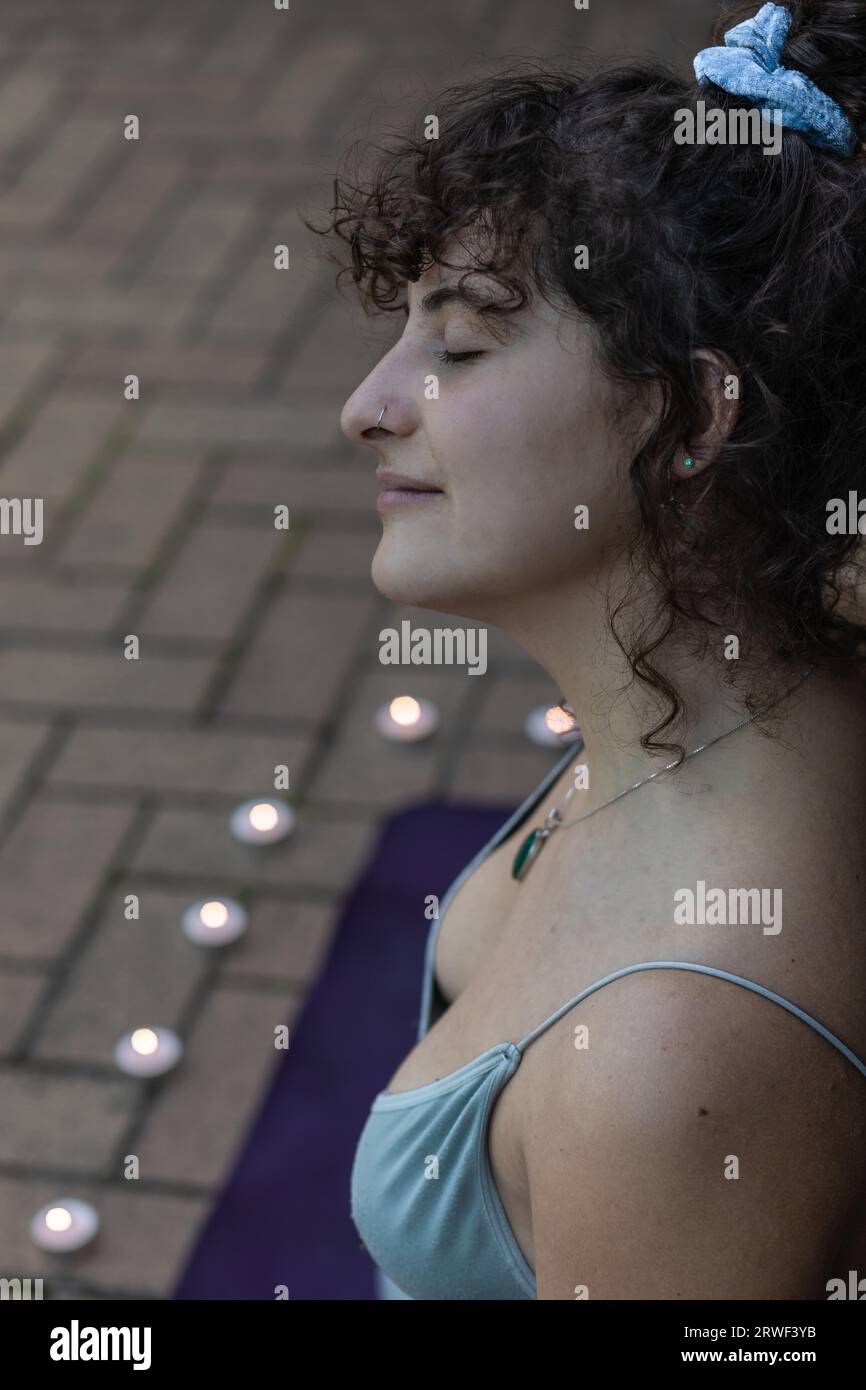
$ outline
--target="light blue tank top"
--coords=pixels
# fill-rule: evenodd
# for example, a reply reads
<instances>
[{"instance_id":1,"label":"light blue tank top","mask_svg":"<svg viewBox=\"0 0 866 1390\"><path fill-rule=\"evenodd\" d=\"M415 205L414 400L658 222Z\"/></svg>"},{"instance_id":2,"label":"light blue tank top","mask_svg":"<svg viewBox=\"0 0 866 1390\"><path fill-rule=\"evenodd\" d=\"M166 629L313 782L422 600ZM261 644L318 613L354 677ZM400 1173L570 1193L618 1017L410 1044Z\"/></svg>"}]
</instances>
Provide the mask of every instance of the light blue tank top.
<instances>
[{"instance_id":1,"label":"light blue tank top","mask_svg":"<svg viewBox=\"0 0 866 1390\"><path fill-rule=\"evenodd\" d=\"M866 1066L843 1042L807 1013L767 988L721 969L680 961L651 961L626 966L589 985L518 1042L499 1042L465 1065L428 1085L395 1093L382 1091L375 1097L357 1147L351 1177L351 1213L358 1232L377 1266L383 1297L429 1300L533 1300L536 1296L535 1277L515 1239L493 1179L487 1151L487 1129L493 1104L521 1061L525 1048L573 1007L607 984L632 972L654 969L682 969L720 977L761 994L804 1021L836 1047L866 1077ZM543 781L461 872L444 897L427 937L418 1038L423 1038L447 1006L432 972L435 944L447 906L468 876L532 811L581 748L573 743Z\"/></svg>"}]
</instances>

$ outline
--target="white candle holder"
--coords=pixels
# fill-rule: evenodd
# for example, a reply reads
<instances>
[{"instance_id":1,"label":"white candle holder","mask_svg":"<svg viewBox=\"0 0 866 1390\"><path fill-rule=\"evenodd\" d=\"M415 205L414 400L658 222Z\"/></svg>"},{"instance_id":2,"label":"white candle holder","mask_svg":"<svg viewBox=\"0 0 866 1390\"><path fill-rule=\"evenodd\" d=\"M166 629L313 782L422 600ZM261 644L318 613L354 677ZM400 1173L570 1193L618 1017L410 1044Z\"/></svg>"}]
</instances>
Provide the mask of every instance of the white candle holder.
<instances>
[{"instance_id":1,"label":"white candle holder","mask_svg":"<svg viewBox=\"0 0 866 1390\"><path fill-rule=\"evenodd\" d=\"M232 835L239 841L249 844L271 844L286 838L294 828L295 816L288 804L281 800L263 799L250 800L237 807L231 814L230 827Z\"/></svg>"},{"instance_id":2,"label":"white candle holder","mask_svg":"<svg viewBox=\"0 0 866 1390\"><path fill-rule=\"evenodd\" d=\"M430 736L439 725L439 716L435 705L427 700L417 700L410 696L399 696L379 708L376 713L375 724L380 734L388 740L402 742L413 742L422 740Z\"/></svg>"},{"instance_id":3,"label":"white candle holder","mask_svg":"<svg viewBox=\"0 0 866 1390\"><path fill-rule=\"evenodd\" d=\"M546 747L559 746L578 741L581 736L580 728L571 716L559 706L543 706L532 710L525 720L524 731L531 741L537 745Z\"/></svg>"},{"instance_id":4,"label":"white candle holder","mask_svg":"<svg viewBox=\"0 0 866 1390\"><path fill-rule=\"evenodd\" d=\"M77 1250L92 1240L99 1229L100 1220L95 1208L80 1199L63 1197L43 1206L31 1219L30 1232L34 1243L42 1249L55 1252L65 1252Z\"/></svg>"},{"instance_id":5,"label":"white candle holder","mask_svg":"<svg viewBox=\"0 0 866 1390\"><path fill-rule=\"evenodd\" d=\"M222 946L236 939L244 933L248 924L247 914L241 905L232 900L224 898L201 899L186 909L182 921L183 930L189 939L198 944L210 947Z\"/></svg>"},{"instance_id":6,"label":"white candle holder","mask_svg":"<svg viewBox=\"0 0 866 1390\"><path fill-rule=\"evenodd\" d=\"M144 1027L132 1030L119 1039L114 1050L115 1061L120 1069L127 1074L139 1077L153 1077L171 1070L179 1061L183 1050L181 1041L175 1033L169 1029Z\"/></svg>"}]
</instances>

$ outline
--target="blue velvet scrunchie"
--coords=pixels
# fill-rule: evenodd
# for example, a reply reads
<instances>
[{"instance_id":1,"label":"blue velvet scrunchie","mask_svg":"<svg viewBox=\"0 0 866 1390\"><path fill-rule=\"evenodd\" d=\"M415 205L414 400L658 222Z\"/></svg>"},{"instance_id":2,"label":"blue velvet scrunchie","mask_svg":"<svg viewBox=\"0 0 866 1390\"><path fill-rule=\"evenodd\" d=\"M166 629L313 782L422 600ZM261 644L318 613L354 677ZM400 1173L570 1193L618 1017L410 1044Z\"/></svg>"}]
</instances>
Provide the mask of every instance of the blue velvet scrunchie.
<instances>
[{"instance_id":1,"label":"blue velvet scrunchie","mask_svg":"<svg viewBox=\"0 0 866 1390\"><path fill-rule=\"evenodd\" d=\"M768 2L750 19L724 33L725 47L710 47L699 52L694 60L694 70L699 81L710 81L730 94L750 98L759 109L781 111L782 125L801 132L815 145L850 155L859 143L857 134L841 107L823 92L802 72L781 67L780 56L792 23L790 10Z\"/></svg>"}]
</instances>

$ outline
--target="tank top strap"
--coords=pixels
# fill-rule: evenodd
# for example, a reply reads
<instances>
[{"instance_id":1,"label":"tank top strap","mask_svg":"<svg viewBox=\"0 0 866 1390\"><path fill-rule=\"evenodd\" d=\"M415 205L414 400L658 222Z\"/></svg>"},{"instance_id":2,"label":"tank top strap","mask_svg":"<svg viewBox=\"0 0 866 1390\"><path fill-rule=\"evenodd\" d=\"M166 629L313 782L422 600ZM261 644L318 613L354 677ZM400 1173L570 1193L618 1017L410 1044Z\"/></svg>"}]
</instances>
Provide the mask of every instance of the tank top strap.
<instances>
[{"instance_id":1,"label":"tank top strap","mask_svg":"<svg viewBox=\"0 0 866 1390\"><path fill-rule=\"evenodd\" d=\"M515 1045L520 1053L533 1041L574 1007L599 989L615 980L632 973L653 969L680 969L711 975L734 982L768 998L805 1022L832 1044L866 1077L866 1066L843 1042L818 1021L797 1006L764 986L718 968L695 963L672 961L651 961L627 966L615 971L590 985L561 1007L552 1015Z\"/></svg>"}]
</instances>

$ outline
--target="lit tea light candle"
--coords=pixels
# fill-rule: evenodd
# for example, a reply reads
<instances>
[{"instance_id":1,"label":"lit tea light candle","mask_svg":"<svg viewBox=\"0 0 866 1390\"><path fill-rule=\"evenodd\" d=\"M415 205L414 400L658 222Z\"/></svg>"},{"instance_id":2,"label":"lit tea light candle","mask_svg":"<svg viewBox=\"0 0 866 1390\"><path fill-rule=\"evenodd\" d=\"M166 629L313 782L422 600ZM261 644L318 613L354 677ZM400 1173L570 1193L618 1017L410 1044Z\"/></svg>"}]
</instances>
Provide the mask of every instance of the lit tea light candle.
<instances>
[{"instance_id":1,"label":"lit tea light candle","mask_svg":"<svg viewBox=\"0 0 866 1390\"><path fill-rule=\"evenodd\" d=\"M558 746L579 740L581 736L580 729L571 715L560 706L539 707L530 712L525 721L525 732L532 742L542 746Z\"/></svg>"},{"instance_id":2,"label":"lit tea light candle","mask_svg":"<svg viewBox=\"0 0 866 1390\"><path fill-rule=\"evenodd\" d=\"M184 914L182 922L184 933L195 943L207 946L220 946L233 941L245 932L248 922L247 914L241 905L229 899L200 900L191 905Z\"/></svg>"},{"instance_id":3,"label":"lit tea light candle","mask_svg":"<svg viewBox=\"0 0 866 1390\"><path fill-rule=\"evenodd\" d=\"M182 1054L182 1044L177 1035L169 1029L144 1027L136 1029L124 1035L116 1044L114 1054L118 1067L127 1074L143 1077L149 1077L163 1074L176 1065Z\"/></svg>"},{"instance_id":4,"label":"lit tea light candle","mask_svg":"<svg viewBox=\"0 0 866 1390\"><path fill-rule=\"evenodd\" d=\"M230 819L231 833L240 841L251 844L269 844L286 838L291 832L295 823L294 813L285 802L278 800L251 800L236 808Z\"/></svg>"},{"instance_id":5,"label":"lit tea light candle","mask_svg":"<svg viewBox=\"0 0 866 1390\"><path fill-rule=\"evenodd\" d=\"M377 710L375 721L379 731L386 739L409 742L421 740L431 735L438 726L439 718L435 704L426 700L417 700L409 696L399 696Z\"/></svg>"},{"instance_id":6,"label":"lit tea light candle","mask_svg":"<svg viewBox=\"0 0 866 1390\"><path fill-rule=\"evenodd\" d=\"M61 1252L77 1250L92 1240L99 1228L99 1216L90 1204L74 1198L61 1198L42 1207L32 1219L30 1229L32 1239L37 1246L48 1251Z\"/></svg>"}]
</instances>

